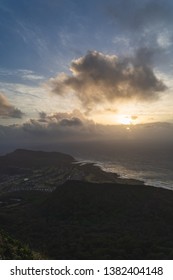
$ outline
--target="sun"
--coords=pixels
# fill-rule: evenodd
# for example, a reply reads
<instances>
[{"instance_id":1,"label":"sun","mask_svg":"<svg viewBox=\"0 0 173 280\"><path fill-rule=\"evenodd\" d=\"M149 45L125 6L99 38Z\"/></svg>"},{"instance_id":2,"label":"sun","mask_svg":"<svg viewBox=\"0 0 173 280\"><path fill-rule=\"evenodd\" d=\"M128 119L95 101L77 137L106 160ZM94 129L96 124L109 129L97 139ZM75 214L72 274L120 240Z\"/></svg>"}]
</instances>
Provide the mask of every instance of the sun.
<instances>
[{"instance_id":1,"label":"sun","mask_svg":"<svg viewBox=\"0 0 173 280\"><path fill-rule=\"evenodd\" d=\"M132 120L131 116L123 115L119 115L118 118L118 122L123 125L131 125L132 124Z\"/></svg>"}]
</instances>

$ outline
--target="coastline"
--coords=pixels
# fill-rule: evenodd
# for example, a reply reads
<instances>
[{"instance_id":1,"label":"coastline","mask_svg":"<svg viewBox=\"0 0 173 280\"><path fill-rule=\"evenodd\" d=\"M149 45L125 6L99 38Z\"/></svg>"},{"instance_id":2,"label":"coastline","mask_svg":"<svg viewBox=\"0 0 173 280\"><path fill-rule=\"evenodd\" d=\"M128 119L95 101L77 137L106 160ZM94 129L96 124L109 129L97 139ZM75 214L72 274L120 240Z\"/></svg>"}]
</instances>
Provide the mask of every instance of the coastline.
<instances>
[{"instance_id":1,"label":"coastline","mask_svg":"<svg viewBox=\"0 0 173 280\"><path fill-rule=\"evenodd\" d=\"M107 174L112 174L116 177L115 179L115 183L119 184L136 185L145 185L145 182L141 180L129 178L121 178L121 175L116 172L111 172L106 170L99 164L95 162L86 161L84 160L79 160L81 161L77 161L73 164L77 164L77 165L85 167L98 168L103 172Z\"/></svg>"},{"instance_id":2,"label":"coastline","mask_svg":"<svg viewBox=\"0 0 173 280\"><path fill-rule=\"evenodd\" d=\"M68 259L98 259L123 259L131 260L138 259L173 259L173 241L172 237L173 227L173 193L166 189L144 185L144 182L137 180L120 178L117 173L103 171L99 165L95 162L82 161L78 162L73 159L75 161L68 161L61 165L45 168L34 170L34 174L29 180L21 184L38 184L44 177L44 182L57 188L53 192L39 191L42 189L29 188L15 190L1 194L1 211L0 215L1 229L6 231L9 235L23 244L28 241L33 252L38 252L42 259L55 259L59 260ZM15 177L19 186L21 181ZM12 259L13 255L7 256Z\"/></svg>"},{"instance_id":3,"label":"coastline","mask_svg":"<svg viewBox=\"0 0 173 280\"><path fill-rule=\"evenodd\" d=\"M100 160L99 162L92 160L76 159L76 164L80 164L82 166L86 165L90 166L99 167L102 171L107 173L108 174L112 173L113 174L117 177L116 179L116 183L120 184L135 185L142 185L156 188L169 190L173 191L173 189L172 182L164 182L156 179L156 180L152 178L150 179L151 178L146 179L142 178L140 179L134 177L137 177L137 175L132 177L131 179L130 174L128 178L128 174L126 175L122 175L115 170L116 171L112 171L113 168L107 167L105 167L106 163L102 163ZM115 168L116 170L116 167Z\"/></svg>"}]
</instances>

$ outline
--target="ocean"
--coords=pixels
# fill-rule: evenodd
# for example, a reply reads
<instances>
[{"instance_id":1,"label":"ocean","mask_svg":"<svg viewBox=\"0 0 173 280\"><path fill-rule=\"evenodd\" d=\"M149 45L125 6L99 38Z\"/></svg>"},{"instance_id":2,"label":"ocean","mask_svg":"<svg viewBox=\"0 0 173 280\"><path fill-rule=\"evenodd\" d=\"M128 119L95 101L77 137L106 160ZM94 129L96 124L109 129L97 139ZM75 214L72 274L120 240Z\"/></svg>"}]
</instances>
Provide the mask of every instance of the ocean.
<instances>
[{"instance_id":1,"label":"ocean","mask_svg":"<svg viewBox=\"0 0 173 280\"><path fill-rule=\"evenodd\" d=\"M114 152L110 155L105 155L105 153L97 155L91 154L87 156L78 158L78 160L86 162L91 162L98 166L103 170L107 172L113 172L118 174L122 178L131 179L135 179L143 181L145 185L151 185L151 186L173 190L173 161L172 152L167 151L157 151L157 153L139 153L139 151L135 153L133 149L133 153Z\"/></svg>"}]
</instances>

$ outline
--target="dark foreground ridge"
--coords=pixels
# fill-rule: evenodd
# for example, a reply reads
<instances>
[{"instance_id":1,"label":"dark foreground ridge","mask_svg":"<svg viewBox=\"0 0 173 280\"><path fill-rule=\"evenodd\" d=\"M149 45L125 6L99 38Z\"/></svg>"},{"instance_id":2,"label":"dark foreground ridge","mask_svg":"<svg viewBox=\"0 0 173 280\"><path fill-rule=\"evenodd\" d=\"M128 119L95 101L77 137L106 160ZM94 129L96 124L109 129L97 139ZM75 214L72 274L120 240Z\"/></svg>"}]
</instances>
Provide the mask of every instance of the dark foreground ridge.
<instances>
[{"instance_id":1,"label":"dark foreground ridge","mask_svg":"<svg viewBox=\"0 0 173 280\"><path fill-rule=\"evenodd\" d=\"M1 203L0 220L1 228L16 240L19 240L23 246L27 245L29 249L40 253L41 258L54 259L173 259L173 192L165 189L161 189L143 185L139 183L132 184L121 184L116 181L111 183L92 182L77 180L67 180L62 184L57 186L53 192L48 192L33 190L29 191L24 190L5 192L1 192L0 199ZM90 171L89 179L93 178ZM95 178L96 181L96 175L94 170ZM11 255L10 259L14 259Z\"/></svg>"}]
</instances>

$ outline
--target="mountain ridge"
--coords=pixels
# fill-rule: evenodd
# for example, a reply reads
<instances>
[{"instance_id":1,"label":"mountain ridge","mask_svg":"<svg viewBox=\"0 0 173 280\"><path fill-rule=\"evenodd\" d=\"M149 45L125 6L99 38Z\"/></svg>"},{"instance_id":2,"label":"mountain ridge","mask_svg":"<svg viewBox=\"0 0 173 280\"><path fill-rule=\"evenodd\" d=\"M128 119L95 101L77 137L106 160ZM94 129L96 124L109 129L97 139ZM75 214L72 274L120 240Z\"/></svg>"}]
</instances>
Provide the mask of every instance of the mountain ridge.
<instances>
[{"instance_id":1,"label":"mountain ridge","mask_svg":"<svg viewBox=\"0 0 173 280\"><path fill-rule=\"evenodd\" d=\"M16 168L16 167L27 168L41 167L52 166L62 163L67 163L65 164L71 163L76 160L71 156L60 152L54 152L36 151L24 149L17 149L13 152L7 154L3 156L0 156L0 168L8 167L12 166Z\"/></svg>"}]
</instances>

